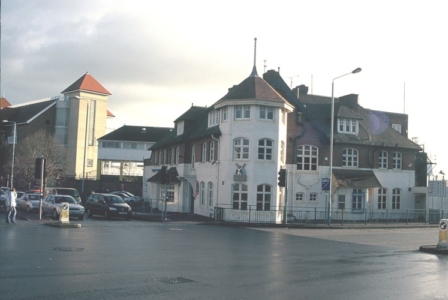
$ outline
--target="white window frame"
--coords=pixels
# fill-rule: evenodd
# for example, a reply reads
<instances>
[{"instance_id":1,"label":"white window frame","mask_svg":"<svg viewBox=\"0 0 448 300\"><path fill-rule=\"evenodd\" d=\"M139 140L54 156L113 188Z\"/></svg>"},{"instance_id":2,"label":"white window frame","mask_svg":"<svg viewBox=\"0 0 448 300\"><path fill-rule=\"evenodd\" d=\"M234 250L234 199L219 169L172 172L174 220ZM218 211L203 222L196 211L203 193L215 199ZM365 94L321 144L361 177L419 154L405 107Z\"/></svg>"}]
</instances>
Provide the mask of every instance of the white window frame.
<instances>
[{"instance_id":1,"label":"white window frame","mask_svg":"<svg viewBox=\"0 0 448 300\"><path fill-rule=\"evenodd\" d=\"M273 158L274 141L270 139L265 138L261 138L263 139L258 140L258 159L261 160L272 160ZM270 146L269 144L270 142Z\"/></svg>"},{"instance_id":2,"label":"white window frame","mask_svg":"<svg viewBox=\"0 0 448 300\"><path fill-rule=\"evenodd\" d=\"M353 189L352 192L352 210L356 211L357 210L362 210L364 209L365 197L365 191L362 189Z\"/></svg>"},{"instance_id":3,"label":"white window frame","mask_svg":"<svg viewBox=\"0 0 448 300\"><path fill-rule=\"evenodd\" d=\"M248 186L245 184L233 184L232 187L232 205L233 209L242 210L247 210L248 194Z\"/></svg>"},{"instance_id":4,"label":"white window frame","mask_svg":"<svg viewBox=\"0 0 448 300\"><path fill-rule=\"evenodd\" d=\"M273 107L264 106L260 106L259 109L259 119L266 120L274 120L274 111Z\"/></svg>"},{"instance_id":5,"label":"white window frame","mask_svg":"<svg viewBox=\"0 0 448 300\"><path fill-rule=\"evenodd\" d=\"M178 165L179 163L179 157L180 159L179 152L180 150L179 145L177 148L176 146L175 153L176 151L175 156L175 164Z\"/></svg>"},{"instance_id":6,"label":"white window frame","mask_svg":"<svg viewBox=\"0 0 448 300\"><path fill-rule=\"evenodd\" d=\"M295 196L295 200L298 201L303 201L304 199L304 193L300 192L297 192Z\"/></svg>"},{"instance_id":7,"label":"white window frame","mask_svg":"<svg viewBox=\"0 0 448 300\"><path fill-rule=\"evenodd\" d=\"M310 145L298 145L296 149L296 169L302 171L317 171L318 161L318 148L314 146Z\"/></svg>"},{"instance_id":8,"label":"white window frame","mask_svg":"<svg viewBox=\"0 0 448 300\"><path fill-rule=\"evenodd\" d=\"M396 130L397 132L401 133L402 131L402 125L400 124L392 124L392 128Z\"/></svg>"},{"instance_id":9,"label":"white window frame","mask_svg":"<svg viewBox=\"0 0 448 300\"><path fill-rule=\"evenodd\" d=\"M205 195L206 197L205 190L205 184L202 180L200 183L200 202L201 206L205 206Z\"/></svg>"},{"instance_id":10,"label":"white window frame","mask_svg":"<svg viewBox=\"0 0 448 300\"><path fill-rule=\"evenodd\" d=\"M356 167L356 169L359 165L359 153L357 149L351 148L346 148L344 149L343 150L342 159L342 163L343 167Z\"/></svg>"},{"instance_id":11,"label":"white window frame","mask_svg":"<svg viewBox=\"0 0 448 300\"><path fill-rule=\"evenodd\" d=\"M212 110L214 111L210 111L208 117L208 127L210 127L215 126L219 124L219 111L217 110Z\"/></svg>"},{"instance_id":12,"label":"white window frame","mask_svg":"<svg viewBox=\"0 0 448 300\"><path fill-rule=\"evenodd\" d=\"M225 122L228 121L228 107L225 107L221 109L221 122Z\"/></svg>"},{"instance_id":13,"label":"white window frame","mask_svg":"<svg viewBox=\"0 0 448 300\"><path fill-rule=\"evenodd\" d=\"M395 210L399 210L401 207L401 189L399 188L394 188L392 192L392 209Z\"/></svg>"},{"instance_id":14,"label":"white window frame","mask_svg":"<svg viewBox=\"0 0 448 300\"><path fill-rule=\"evenodd\" d=\"M215 149L214 145L215 145L214 141L211 141L209 145L209 161L211 162L215 161L215 154L214 147Z\"/></svg>"},{"instance_id":15,"label":"white window frame","mask_svg":"<svg viewBox=\"0 0 448 300\"><path fill-rule=\"evenodd\" d=\"M243 138L235 138L233 142L233 159L236 160L248 160L250 157L250 153L249 155L250 149L250 143L249 139Z\"/></svg>"},{"instance_id":16,"label":"white window frame","mask_svg":"<svg viewBox=\"0 0 448 300\"><path fill-rule=\"evenodd\" d=\"M382 149L379 153L379 157L378 164L379 169L387 169L388 167L388 152L383 150Z\"/></svg>"},{"instance_id":17,"label":"white window frame","mask_svg":"<svg viewBox=\"0 0 448 300\"><path fill-rule=\"evenodd\" d=\"M395 170L401 170L402 168L402 153L397 151L395 152L393 152L392 159L392 168Z\"/></svg>"},{"instance_id":18,"label":"white window frame","mask_svg":"<svg viewBox=\"0 0 448 300\"><path fill-rule=\"evenodd\" d=\"M202 144L202 149L201 162L206 162L207 160L207 144L208 143L204 142Z\"/></svg>"},{"instance_id":19,"label":"white window frame","mask_svg":"<svg viewBox=\"0 0 448 300\"><path fill-rule=\"evenodd\" d=\"M382 210L387 209L387 189L385 188L378 188L378 189L377 208Z\"/></svg>"},{"instance_id":20,"label":"white window frame","mask_svg":"<svg viewBox=\"0 0 448 300\"><path fill-rule=\"evenodd\" d=\"M263 211L267 211L271 210L272 189L272 186L267 184L262 184L257 186L257 195L256 210Z\"/></svg>"},{"instance_id":21,"label":"white window frame","mask_svg":"<svg viewBox=\"0 0 448 300\"><path fill-rule=\"evenodd\" d=\"M236 105L235 108L235 114L234 116L235 120L245 120L250 119L250 105Z\"/></svg>"},{"instance_id":22,"label":"white window frame","mask_svg":"<svg viewBox=\"0 0 448 300\"><path fill-rule=\"evenodd\" d=\"M311 192L309 195L309 201L312 202L317 202L317 193L315 192Z\"/></svg>"},{"instance_id":23,"label":"white window frame","mask_svg":"<svg viewBox=\"0 0 448 300\"><path fill-rule=\"evenodd\" d=\"M359 121L355 119L339 118L338 119L338 131L339 133L358 134L359 130Z\"/></svg>"},{"instance_id":24,"label":"white window frame","mask_svg":"<svg viewBox=\"0 0 448 300\"><path fill-rule=\"evenodd\" d=\"M211 207L213 206L213 184L212 182L208 182L207 191L208 202L208 206Z\"/></svg>"}]
</instances>

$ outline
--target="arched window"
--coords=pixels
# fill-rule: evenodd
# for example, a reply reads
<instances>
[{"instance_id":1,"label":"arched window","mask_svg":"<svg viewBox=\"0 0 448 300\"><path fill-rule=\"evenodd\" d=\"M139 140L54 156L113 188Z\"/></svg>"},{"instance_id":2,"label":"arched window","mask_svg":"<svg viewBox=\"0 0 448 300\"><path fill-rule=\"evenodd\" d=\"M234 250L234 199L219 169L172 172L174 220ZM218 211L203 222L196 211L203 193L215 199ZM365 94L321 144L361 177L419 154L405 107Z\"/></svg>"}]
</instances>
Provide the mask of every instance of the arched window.
<instances>
[{"instance_id":1,"label":"arched window","mask_svg":"<svg viewBox=\"0 0 448 300\"><path fill-rule=\"evenodd\" d=\"M205 204L205 196L206 198L205 191L205 184L206 183L202 182L200 184L200 203L203 207Z\"/></svg>"},{"instance_id":2,"label":"arched window","mask_svg":"<svg viewBox=\"0 0 448 300\"><path fill-rule=\"evenodd\" d=\"M343 150L342 165L345 167L358 167L358 150L351 148L345 148Z\"/></svg>"},{"instance_id":3,"label":"arched window","mask_svg":"<svg viewBox=\"0 0 448 300\"><path fill-rule=\"evenodd\" d=\"M317 170L318 160L318 148L314 146L308 145L299 145L297 148L296 162L297 170L310 171L315 171Z\"/></svg>"},{"instance_id":4,"label":"arched window","mask_svg":"<svg viewBox=\"0 0 448 300\"><path fill-rule=\"evenodd\" d=\"M401 195L401 189L397 188L394 188L392 192L392 209L400 209Z\"/></svg>"},{"instance_id":5,"label":"arched window","mask_svg":"<svg viewBox=\"0 0 448 300\"><path fill-rule=\"evenodd\" d=\"M214 160L215 162L215 156L214 145L215 145L214 141L211 141L209 145L209 161L213 162Z\"/></svg>"},{"instance_id":6,"label":"arched window","mask_svg":"<svg viewBox=\"0 0 448 300\"><path fill-rule=\"evenodd\" d=\"M238 139L234 139L234 156L233 154L234 160L242 160L249 159L249 140L244 138L236 138Z\"/></svg>"},{"instance_id":7,"label":"arched window","mask_svg":"<svg viewBox=\"0 0 448 300\"><path fill-rule=\"evenodd\" d=\"M393 152L392 162L393 166L392 165L393 169L400 170L402 169L402 154L399 152Z\"/></svg>"},{"instance_id":8,"label":"arched window","mask_svg":"<svg viewBox=\"0 0 448 300\"><path fill-rule=\"evenodd\" d=\"M246 184L233 184L232 187L232 195L233 209L246 210L247 210L248 189Z\"/></svg>"},{"instance_id":9,"label":"arched window","mask_svg":"<svg viewBox=\"0 0 448 300\"><path fill-rule=\"evenodd\" d=\"M258 142L258 159L263 160L272 160L273 150L273 141L269 139L260 139Z\"/></svg>"},{"instance_id":10,"label":"arched window","mask_svg":"<svg viewBox=\"0 0 448 300\"><path fill-rule=\"evenodd\" d=\"M385 151L380 151L379 154L379 162L378 160L379 166L377 166L381 169L387 169L388 167L388 153Z\"/></svg>"},{"instance_id":11,"label":"arched window","mask_svg":"<svg viewBox=\"0 0 448 300\"><path fill-rule=\"evenodd\" d=\"M207 194L208 202L208 206L211 207L213 206L213 184L212 182L208 182L208 190Z\"/></svg>"},{"instance_id":12,"label":"arched window","mask_svg":"<svg viewBox=\"0 0 448 300\"><path fill-rule=\"evenodd\" d=\"M270 210L271 200L271 186L269 185L264 184L262 185L258 185L257 188L257 210L263 210L267 211Z\"/></svg>"}]
</instances>

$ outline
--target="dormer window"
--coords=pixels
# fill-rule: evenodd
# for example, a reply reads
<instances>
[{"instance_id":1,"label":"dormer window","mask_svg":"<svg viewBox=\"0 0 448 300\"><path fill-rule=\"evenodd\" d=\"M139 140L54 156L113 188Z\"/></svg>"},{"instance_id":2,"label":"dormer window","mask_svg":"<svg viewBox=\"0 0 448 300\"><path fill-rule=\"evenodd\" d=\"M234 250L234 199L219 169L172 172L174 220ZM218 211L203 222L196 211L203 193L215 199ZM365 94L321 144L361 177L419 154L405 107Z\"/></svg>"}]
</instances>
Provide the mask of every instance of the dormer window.
<instances>
[{"instance_id":1,"label":"dormer window","mask_svg":"<svg viewBox=\"0 0 448 300\"><path fill-rule=\"evenodd\" d=\"M341 118L339 118L338 121L338 132L341 133L358 134L359 125L359 121L355 119Z\"/></svg>"},{"instance_id":2,"label":"dormer window","mask_svg":"<svg viewBox=\"0 0 448 300\"><path fill-rule=\"evenodd\" d=\"M392 128L399 132L400 134L401 132L401 124L392 124Z\"/></svg>"},{"instance_id":3,"label":"dormer window","mask_svg":"<svg viewBox=\"0 0 448 300\"><path fill-rule=\"evenodd\" d=\"M219 112L218 110L214 110L210 112L209 111L208 120L208 127L210 127L215 126L219 124Z\"/></svg>"},{"instance_id":4,"label":"dormer window","mask_svg":"<svg viewBox=\"0 0 448 300\"><path fill-rule=\"evenodd\" d=\"M180 135L184 133L184 121L181 121L177 122L177 135Z\"/></svg>"}]
</instances>

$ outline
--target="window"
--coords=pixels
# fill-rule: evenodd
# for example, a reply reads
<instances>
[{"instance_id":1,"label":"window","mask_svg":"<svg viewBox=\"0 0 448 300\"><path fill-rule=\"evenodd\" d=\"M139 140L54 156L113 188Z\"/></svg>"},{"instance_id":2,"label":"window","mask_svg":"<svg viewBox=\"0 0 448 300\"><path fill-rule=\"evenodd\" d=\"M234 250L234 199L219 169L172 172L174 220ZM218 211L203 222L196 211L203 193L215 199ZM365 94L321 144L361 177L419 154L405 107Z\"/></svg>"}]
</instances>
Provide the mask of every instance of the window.
<instances>
[{"instance_id":1,"label":"window","mask_svg":"<svg viewBox=\"0 0 448 300\"><path fill-rule=\"evenodd\" d=\"M379 166L377 166L381 169L387 169L388 165L388 153L385 151L380 151L379 154Z\"/></svg>"},{"instance_id":2,"label":"window","mask_svg":"<svg viewBox=\"0 0 448 300\"><path fill-rule=\"evenodd\" d=\"M270 120L274 120L274 111L272 107L260 106L259 117L261 119Z\"/></svg>"},{"instance_id":3,"label":"window","mask_svg":"<svg viewBox=\"0 0 448 300\"><path fill-rule=\"evenodd\" d=\"M312 202L316 202L317 200L317 193L310 193L309 201Z\"/></svg>"},{"instance_id":4,"label":"window","mask_svg":"<svg viewBox=\"0 0 448 300\"><path fill-rule=\"evenodd\" d=\"M212 182L208 182L208 206L212 207L213 205L213 184Z\"/></svg>"},{"instance_id":5,"label":"window","mask_svg":"<svg viewBox=\"0 0 448 300\"><path fill-rule=\"evenodd\" d=\"M158 165L158 151L156 151L158 150L154 151L154 156L155 156L154 160L154 164L157 165Z\"/></svg>"},{"instance_id":6,"label":"window","mask_svg":"<svg viewBox=\"0 0 448 300\"><path fill-rule=\"evenodd\" d=\"M353 119L339 118L338 121L338 132L343 133L357 134L358 132L359 123L358 120Z\"/></svg>"},{"instance_id":7,"label":"window","mask_svg":"<svg viewBox=\"0 0 448 300\"><path fill-rule=\"evenodd\" d=\"M351 148L345 148L347 149L343 149L343 156L342 163L344 167L358 167L358 150Z\"/></svg>"},{"instance_id":8,"label":"window","mask_svg":"<svg viewBox=\"0 0 448 300\"><path fill-rule=\"evenodd\" d=\"M214 146L214 141L212 141L211 143L210 141L209 148L209 161L213 162L215 161Z\"/></svg>"},{"instance_id":9,"label":"window","mask_svg":"<svg viewBox=\"0 0 448 300\"><path fill-rule=\"evenodd\" d=\"M296 193L296 195L295 200L298 201L303 201L304 199L304 194L300 192Z\"/></svg>"},{"instance_id":10,"label":"window","mask_svg":"<svg viewBox=\"0 0 448 300\"><path fill-rule=\"evenodd\" d=\"M93 159L87 159L87 167L93 167Z\"/></svg>"},{"instance_id":11,"label":"window","mask_svg":"<svg viewBox=\"0 0 448 300\"><path fill-rule=\"evenodd\" d=\"M392 194L392 209L400 209L401 191L399 188L394 188Z\"/></svg>"},{"instance_id":12,"label":"window","mask_svg":"<svg viewBox=\"0 0 448 300\"><path fill-rule=\"evenodd\" d=\"M208 127L215 126L219 124L219 112L218 110L214 110L210 112L209 111L208 120Z\"/></svg>"},{"instance_id":13,"label":"window","mask_svg":"<svg viewBox=\"0 0 448 300\"><path fill-rule=\"evenodd\" d=\"M353 189L352 196L352 209L355 210L359 210L363 209L363 207L364 199L365 195L362 189Z\"/></svg>"},{"instance_id":14,"label":"window","mask_svg":"<svg viewBox=\"0 0 448 300\"><path fill-rule=\"evenodd\" d=\"M296 161L297 170L311 171L315 171L317 170L318 158L318 148L310 145L299 145L297 148L297 163Z\"/></svg>"},{"instance_id":15,"label":"window","mask_svg":"<svg viewBox=\"0 0 448 300\"><path fill-rule=\"evenodd\" d=\"M172 147L171 152L170 164L175 164L175 149L173 148Z\"/></svg>"},{"instance_id":16,"label":"window","mask_svg":"<svg viewBox=\"0 0 448 300\"><path fill-rule=\"evenodd\" d=\"M176 165L179 164L179 147L176 147L175 152L175 163Z\"/></svg>"},{"instance_id":17,"label":"window","mask_svg":"<svg viewBox=\"0 0 448 300\"><path fill-rule=\"evenodd\" d=\"M105 148L120 148L120 143L118 142L107 141L103 141L102 143L102 147Z\"/></svg>"},{"instance_id":18,"label":"window","mask_svg":"<svg viewBox=\"0 0 448 300\"><path fill-rule=\"evenodd\" d=\"M250 117L250 106L244 106L238 105L236 106L235 107L235 119L249 119Z\"/></svg>"},{"instance_id":19,"label":"window","mask_svg":"<svg viewBox=\"0 0 448 300\"><path fill-rule=\"evenodd\" d=\"M191 168L193 168L194 170L195 165L194 167L195 163L195 145L192 146L191 159Z\"/></svg>"},{"instance_id":20,"label":"window","mask_svg":"<svg viewBox=\"0 0 448 300\"><path fill-rule=\"evenodd\" d=\"M137 143L125 142L123 142L123 149L137 149Z\"/></svg>"},{"instance_id":21,"label":"window","mask_svg":"<svg viewBox=\"0 0 448 300\"><path fill-rule=\"evenodd\" d=\"M258 185L257 188L257 205L256 209L259 210L263 210L267 211L270 210L271 196L271 187L272 186L263 184L264 185Z\"/></svg>"},{"instance_id":22,"label":"window","mask_svg":"<svg viewBox=\"0 0 448 300\"><path fill-rule=\"evenodd\" d=\"M392 128L399 132L400 133L402 132L401 125L402 124L392 124Z\"/></svg>"},{"instance_id":23,"label":"window","mask_svg":"<svg viewBox=\"0 0 448 300\"><path fill-rule=\"evenodd\" d=\"M248 192L247 185L243 184L233 184L232 187L232 193L233 209L246 210L247 210L247 206Z\"/></svg>"},{"instance_id":24,"label":"window","mask_svg":"<svg viewBox=\"0 0 448 300\"><path fill-rule=\"evenodd\" d=\"M393 155L392 159L393 169L400 170L402 169L402 156L400 152L394 152Z\"/></svg>"},{"instance_id":25,"label":"window","mask_svg":"<svg viewBox=\"0 0 448 300\"><path fill-rule=\"evenodd\" d=\"M180 121L176 123L177 127L176 125L177 128L177 135L180 135L184 133L184 121Z\"/></svg>"},{"instance_id":26,"label":"window","mask_svg":"<svg viewBox=\"0 0 448 300\"><path fill-rule=\"evenodd\" d=\"M202 155L201 160L202 162L206 162L207 158L207 144L205 141L202 145Z\"/></svg>"},{"instance_id":27,"label":"window","mask_svg":"<svg viewBox=\"0 0 448 300\"><path fill-rule=\"evenodd\" d=\"M258 143L258 159L263 160L272 160L273 146L273 141L268 139L260 139Z\"/></svg>"},{"instance_id":28,"label":"window","mask_svg":"<svg viewBox=\"0 0 448 300\"><path fill-rule=\"evenodd\" d=\"M301 112L297 112L296 115L296 123L301 123L302 121L303 113Z\"/></svg>"},{"instance_id":29,"label":"window","mask_svg":"<svg viewBox=\"0 0 448 300\"><path fill-rule=\"evenodd\" d=\"M224 122L228 120L228 109L229 108L225 107L221 109L221 122Z\"/></svg>"},{"instance_id":30,"label":"window","mask_svg":"<svg viewBox=\"0 0 448 300\"><path fill-rule=\"evenodd\" d=\"M200 184L200 203L203 207L205 204L205 184L206 183L202 182Z\"/></svg>"},{"instance_id":31,"label":"window","mask_svg":"<svg viewBox=\"0 0 448 300\"><path fill-rule=\"evenodd\" d=\"M238 138L234 140L234 160L250 159L249 158L249 140L244 138Z\"/></svg>"},{"instance_id":32,"label":"window","mask_svg":"<svg viewBox=\"0 0 448 300\"><path fill-rule=\"evenodd\" d=\"M386 209L386 189L384 188L379 188L378 191L378 209Z\"/></svg>"},{"instance_id":33,"label":"window","mask_svg":"<svg viewBox=\"0 0 448 300\"><path fill-rule=\"evenodd\" d=\"M339 195L338 198L338 209L343 210L345 210L345 195Z\"/></svg>"},{"instance_id":34,"label":"window","mask_svg":"<svg viewBox=\"0 0 448 300\"><path fill-rule=\"evenodd\" d=\"M174 184L172 183L166 185L166 196L167 202L174 202ZM162 194L164 191L164 189L161 189ZM163 195L161 198L163 199Z\"/></svg>"}]
</instances>

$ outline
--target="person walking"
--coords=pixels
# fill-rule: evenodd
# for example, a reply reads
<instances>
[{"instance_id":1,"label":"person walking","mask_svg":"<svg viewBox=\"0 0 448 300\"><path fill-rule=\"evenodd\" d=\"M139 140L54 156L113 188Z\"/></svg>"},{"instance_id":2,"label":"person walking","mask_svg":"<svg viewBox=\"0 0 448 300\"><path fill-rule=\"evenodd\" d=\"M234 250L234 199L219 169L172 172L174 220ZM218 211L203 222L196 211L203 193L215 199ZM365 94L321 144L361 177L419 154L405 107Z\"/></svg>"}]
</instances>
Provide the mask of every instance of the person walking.
<instances>
[{"instance_id":1,"label":"person walking","mask_svg":"<svg viewBox=\"0 0 448 300\"><path fill-rule=\"evenodd\" d=\"M11 223L9 222L16 223L15 218L16 220L16 202L17 194L15 188L11 188L7 198L7 207L8 211L7 216L6 223Z\"/></svg>"}]
</instances>

